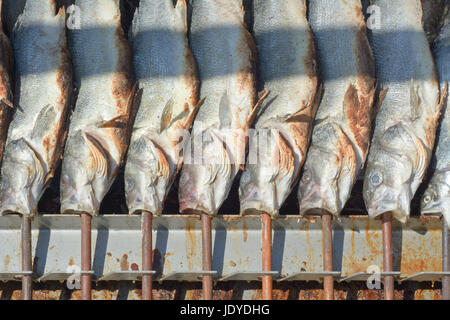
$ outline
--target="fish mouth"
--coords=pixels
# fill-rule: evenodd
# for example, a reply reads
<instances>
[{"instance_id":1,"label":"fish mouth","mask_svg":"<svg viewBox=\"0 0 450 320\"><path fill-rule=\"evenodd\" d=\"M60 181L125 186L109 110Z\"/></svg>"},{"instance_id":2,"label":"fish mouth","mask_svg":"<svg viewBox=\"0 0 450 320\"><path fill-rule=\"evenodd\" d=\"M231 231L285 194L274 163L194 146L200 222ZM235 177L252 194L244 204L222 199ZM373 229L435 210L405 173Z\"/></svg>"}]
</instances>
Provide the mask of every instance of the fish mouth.
<instances>
[{"instance_id":1,"label":"fish mouth","mask_svg":"<svg viewBox=\"0 0 450 320\"><path fill-rule=\"evenodd\" d=\"M127 205L130 215L134 214L138 214L143 211L150 212L155 215L161 215L163 210L163 205L162 201L159 201L156 195L152 193L147 193L147 196L142 196L142 194L133 194L135 195L126 194Z\"/></svg>"},{"instance_id":2,"label":"fish mouth","mask_svg":"<svg viewBox=\"0 0 450 320\"><path fill-rule=\"evenodd\" d=\"M1 200L0 207L1 207L0 212L1 216L2 215L17 213L22 214L28 216L34 214L37 206L33 206L30 198L21 193L4 191L4 195Z\"/></svg>"},{"instance_id":3,"label":"fish mouth","mask_svg":"<svg viewBox=\"0 0 450 320\"><path fill-rule=\"evenodd\" d=\"M61 198L61 213L66 213L71 214L84 212L93 215L97 215L99 211L100 204L96 200L93 193L91 188L86 186L87 187L80 190L73 189L70 193L67 189L63 190Z\"/></svg>"},{"instance_id":4,"label":"fish mouth","mask_svg":"<svg viewBox=\"0 0 450 320\"><path fill-rule=\"evenodd\" d=\"M240 207L240 215L259 215L263 213L266 213L270 215L275 218L279 216L279 211L273 207L266 206L263 202L259 201L250 201L248 200L244 202L241 202Z\"/></svg>"},{"instance_id":5,"label":"fish mouth","mask_svg":"<svg viewBox=\"0 0 450 320\"><path fill-rule=\"evenodd\" d=\"M302 215L319 213L323 210L335 215L341 212L337 203L336 198L331 190L325 191L326 196L324 196L319 184L316 184L307 192L305 196L301 198L300 203L300 214Z\"/></svg>"}]
</instances>

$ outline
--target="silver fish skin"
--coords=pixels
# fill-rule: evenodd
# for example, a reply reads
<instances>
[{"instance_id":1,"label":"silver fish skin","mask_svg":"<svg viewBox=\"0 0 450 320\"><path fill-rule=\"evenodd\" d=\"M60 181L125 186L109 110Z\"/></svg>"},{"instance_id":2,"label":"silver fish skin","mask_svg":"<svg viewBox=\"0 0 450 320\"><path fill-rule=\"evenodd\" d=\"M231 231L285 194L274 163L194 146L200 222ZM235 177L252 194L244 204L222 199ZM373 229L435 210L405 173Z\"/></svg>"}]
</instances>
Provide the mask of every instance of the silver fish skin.
<instances>
[{"instance_id":1,"label":"silver fish skin","mask_svg":"<svg viewBox=\"0 0 450 320\"><path fill-rule=\"evenodd\" d=\"M301 214L320 212L324 210L334 215L339 215L350 196L353 185L365 162L369 147L374 98L376 89L374 57L367 38L365 23L360 0L313 0L309 6L309 20L316 39L319 65L323 79L324 91L316 116L311 141L299 186L298 196Z\"/></svg>"},{"instance_id":2,"label":"silver fish skin","mask_svg":"<svg viewBox=\"0 0 450 320\"><path fill-rule=\"evenodd\" d=\"M135 79L132 62L132 51L122 29L120 18L119 0L78 0L74 3L80 8L81 28L69 31L69 42L73 57L76 85L79 91L75 109L71 119L68 137L64 152L60 185L62 213L87 213L93 215L98 214L101 201L110 188L125 157L131 130L131 121L135 98Z\"/></svg>"},{"instance_id":3,"label":"silver fish skin","mask_svg":"<svg viewBox=\"0 0 450 320\"><path fill-rule=\"evenodd\" d=\"M448 96L448 83L450 83L450 21L447 22L436 40L433 52L439 78L442 97L444 99L440 127L438 134L437 144L435 153L433 157L432 165L434 172L431 180L421 200L421 214L442 214L450 227L450 104ZM447 96L443 97L445 92L447 92Z\"/></svg>"},{"instance_id":4,"label":"silver fish skin","mask_svg":"<svg viewBox=\"0 0 450 320\"><path fill-rule=\"evenodd\" d=\"M373 29L370 41L375 56L377 77L381 90L385 90L377 117L366 169L363 190L363 196L370 218L390 211L395 218L404 223L408 219L410 212L410 202L423 178L430 161L440 112L440 93L434 61L421 23L422 13L420 0L378 0L371 3L380 7L380 29Z\"/></svg>"},{"instance_id":5,"label":"silver fish skin","mask_svg":"<svg viewBox=\"0 0 450 320\"><path fill-rule=\"evenodd\" d=\"M1 171L0 198L0 210L2 214L14 212L26 215L36 214L38 201L48 185L60 160L66 133L66 127L72 89L72 64L67 44L65 24L65 13L64 8L57 9L55 2L46 0L28 0L25 5L24 9L13 29L12 40L15 55L16 67L16 76L20 84L16 88L15 104L17 108L9 128Z\"/></svg>"},{"instance_id":6,"label":"silver fish skin","mask_svg":"<svg viewBox=\"0 0 450 320\"><path fill-rule=\"evenodd\" d=\"M134 124L125 167L125 194L130 215L143 210L155 214L162 214L163 203L175 177L183 162L183 149L187 141L186 137L200 105L198 98L199 84L195 59L189 47L187 36L187 4L185 0L178 0L175 7L172 0L141 0L133 21L132 42L134 57L134 68L142 95L140 105Z\"/></svg>"},{"instance_id":7,"label":"silver fish skin","mask_svg":"<svg viewBox=\"0 0 450 320\"><path fill-rule=\"evenodd\" d=\"M200 109L194 122L192 135L188 146L188 151L193 150L188 161L186 155L180 179L179 198L181 212L216 214L229 193L233 181L240 168L245 164L245 151L246 141L245 136L260 103L257 103L256 78L254 72L256 60L256 50L254 42L244 23L244 11L241 0L194 0L191 22L191 47L198 64L201 83L201 95L206 101Z\"/></svg>"},{"instance_id":8,"label":"silver fish skin","mask_svg":"<svg viewBox=\"0 0 450 320\"><path fill-rule=\"evenodd\" d=\"M306 1L290 0L281 1L275 0L256 0L253 5L254 24L253 29L258 52L258 67L260 79L266 89L270 91L270 103L265 103L261 107L264 111L259 114L255 124L255 135L250 140L251 145L245 171L241 175L239 193L241 214L249 214L265 212L277 218L279 210L297 182L302 164L303 164L311 135L313 119L317 110L320 93L314 41L306 16L307 9ZM256 146L256 158L252 160L252 149Z\"/></svg>"},{"instance_id":9,"label":"silver fish skin","mask_svg":"<svg viewBox=\"0 0 450 320\"><path fill-rule=\"evenodd\" d=\"M0 0L0 163L3 156L3 153L6 142L8 129L11 119L12 111L14 107L13 103L12 80L11 76L14 65L14 61L12 49L10 41L3 31L2 21L1 16L3 1Z\"/></svg>"}]
</instances>

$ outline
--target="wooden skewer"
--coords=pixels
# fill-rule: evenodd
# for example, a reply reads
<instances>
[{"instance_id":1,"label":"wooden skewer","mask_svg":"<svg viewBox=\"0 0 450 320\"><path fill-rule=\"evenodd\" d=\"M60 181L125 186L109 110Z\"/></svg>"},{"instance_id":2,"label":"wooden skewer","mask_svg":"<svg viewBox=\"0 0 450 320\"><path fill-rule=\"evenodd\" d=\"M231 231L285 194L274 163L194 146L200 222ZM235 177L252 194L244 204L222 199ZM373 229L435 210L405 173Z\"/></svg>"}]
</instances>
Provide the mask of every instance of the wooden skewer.
<instances>
[{"instance_id":1,"label":"wooden skewer","mask_svg":"<svg viewBox=\"0 0 450 320\"><path fill-rule=\"evenodd\" d=\"M271 216L265 212L261 212L262 232L262 267L263 271L272 271L272 233ZM262 295L264 300L272 300L272 275L264 275L262 278Z\"/></svg>"},{"instance_id":2,"label":"wooden skewer","mask_svg":"<svg viewBox=\"0 0 450 320\"><path fill-rule=\"evenodd\" d=\"M91 275L86 272L91 271L91 215L83 211L81 214L81 268L82 272L81 277L81 286L82 300L91 300Z\"/></svg>"},{"instance_id":3,"label":"wooden skewer","mask_svg":"<svg viewBox=\"0 0 450 320\"><path fill-rule=\"evenodd\" d=\"M202 262L204 271L211 271L212 267L212 247L211 220L211 216L205 213L201 213L202 229ZM203 300L213 300L212 285L212 275L203 275L202 279L203 285Z\"/></svg>"},{"instance_id":4,"label":"wooden skewer","mask_svg":"<svg viewBox=\"0 0 450 320\"><path fill-rule=\"evenodd\" d=\"M21 240L22 244L21 243L22 255L22 271L32 271L32 260L31 237L31 217L22 214L21 236ZM22 300L32 300L32 275L23 275L22 282Z\"/></svg>"},{"instance_id":5,"label":"wooden skewer","mask_svg":"<svg viewBox=\"0 0 450 320\"><path fill-rule=\"evenodd\" d=\"M323 244L323 261L324 271L329 272L333 271L332 246L332 215L324 210L322 213L322 222ZM324 276L324 300L334 300L334 283L333 276Z\"/></svg>"},{"instance_id":6,"label":"wooden skewer","mask_svg":"<svg viewBox=\"0 0 450 320\"><path fill-rule=\"evenodd\" d=\"M382 215L382 223L383 245L383 268L384 272L393 272L393 265L392 242L392 213L389 212ZM384 276L384 292L385 300L394 300L394 276Z\"/></svg>"},{"instance_id":7,"label":"wooden skewer","mask_svg":"<svg viewBox=\"0 0 450 320\"><path fill-rule=\"evenodd\" d=\"M152 214L144 210L142 213L141 225L142 229L142 271L152 271ZM147 275L142 275L142 300L152 300L152 275L151 274Z\"/></svg>"}]
</instances>

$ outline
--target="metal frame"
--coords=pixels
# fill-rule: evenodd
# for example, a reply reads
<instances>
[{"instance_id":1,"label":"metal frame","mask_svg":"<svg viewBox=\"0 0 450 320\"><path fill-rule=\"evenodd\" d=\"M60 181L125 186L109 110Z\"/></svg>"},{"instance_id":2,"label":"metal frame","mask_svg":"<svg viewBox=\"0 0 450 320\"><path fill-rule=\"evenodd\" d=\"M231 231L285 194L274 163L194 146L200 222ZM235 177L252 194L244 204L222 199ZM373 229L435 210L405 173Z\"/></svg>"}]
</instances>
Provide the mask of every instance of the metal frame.
<instances>
[{"instance_id":1,"label":"metal frame","mask_svg":"<svg viewBox=\"0 0 450 320\"><path fill-rule=\"evenodd\" d=\"M364 281L367 277L367 268L372 265L383 267L381 224L380 220L370 220L364 216L343 217L338 221L333 221L333 272L325 274L323 270L321 221L319 217L306 219L298 216L286 216L273 221L272 260L273 272L263 272L261 264L261 222L259 216L221 216L212 220L212 270L209 274L217 281L241 281L260 280L263 275L271 274L276 281L321 281L325 275L331 275L338 281ZM142 272L142 240L140 216L106 215L92 218L92 278L97 281L128 280L138 281L143 274L152 274L155 281L199 281L205 273L202 268L201 222L198 216L186 215L169 215L153 217L152 239L154 252L154 271ZM394 221L392 227L394 276L399 281L440 281L442 274L442 229L439 217L411 218L406 225ZM78 215L39 215L32 220L33 277L36 281L65 280L72 274L67 267L81 265L80 220ZM20 216L9 215L0 217L0 281L20 280L22 276L20 254Z\"/></svg>"}]
</instances>

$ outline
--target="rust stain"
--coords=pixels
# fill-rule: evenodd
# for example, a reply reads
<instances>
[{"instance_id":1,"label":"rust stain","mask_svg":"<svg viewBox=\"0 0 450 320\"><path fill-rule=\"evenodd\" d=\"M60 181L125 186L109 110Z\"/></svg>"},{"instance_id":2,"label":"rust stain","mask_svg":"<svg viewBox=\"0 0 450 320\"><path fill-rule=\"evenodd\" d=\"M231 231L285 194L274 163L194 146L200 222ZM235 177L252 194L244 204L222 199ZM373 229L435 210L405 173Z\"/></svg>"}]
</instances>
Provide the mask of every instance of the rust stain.
<instances>
[{"instance_id":1,"label":"rust stain","mask_svg":"<svg viewBox=\"0 0 450 320\"><path fill-rule=\"evenodd\" d=\"M243 241L246 242L248 238L248 232L247 234L248 228L246 222L246 220L243 220Z\"/></svg>"},{"instance_id":2,"label":"rust stain","mask_svg":"<svg viewBox=\"0 0 450 320\"><path fill-rule=\"evenodd\" d=\"M196 243L195 221L187 220L186 223L186 231L187 237L185 242L186 252L186 256L189 270L193 270L194 267L192 259L195 253Z\"/></svg>"},{"instance_id":3,"label":"rust stain","mask_svg":"<svg viewBox=\"0 0 450 320\"><path fill-rule=\"evenodd\" d=\"M136 271L140 270L139 269L139 267L136 263L132 263L131 266L131 270Z\"/></svg>"},{"instance_id":4,"label":"rust stain","mask_svg":"<svg viewBox=\"0 0 450 320\"><path fill-rule=\"evenodd\" d=\"M121 271L125 271L129 269L128 255L126 254L124 254L120 260L120 267Z\"/></svg>"},{"instance_id":5,"label":"rust stain","mask_svg":"<svg viewBox=\"0 0 450 320\"><path fill-rule=\"evenodd\" d=\"M7 253L7 255L5 255L4 260L4 265L5 271L8 271L10 261L10 257Z\"/></svg>"}]
</instances>

